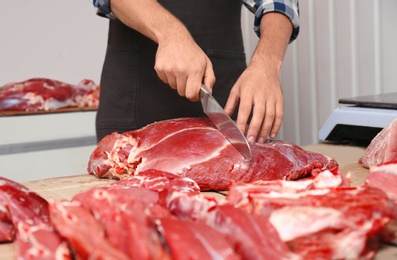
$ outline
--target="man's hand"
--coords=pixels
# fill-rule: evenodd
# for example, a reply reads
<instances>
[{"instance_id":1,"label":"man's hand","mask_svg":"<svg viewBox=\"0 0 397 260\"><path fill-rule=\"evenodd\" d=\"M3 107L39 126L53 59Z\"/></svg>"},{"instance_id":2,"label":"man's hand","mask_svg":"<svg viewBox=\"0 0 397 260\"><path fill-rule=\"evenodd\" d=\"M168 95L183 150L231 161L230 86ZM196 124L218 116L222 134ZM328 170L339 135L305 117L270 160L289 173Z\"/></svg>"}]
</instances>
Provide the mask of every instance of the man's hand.
<instances>
[{"instance_id":1,"label":"man's hand","mask_svg":"<svg viewBox=\"0 0 397 260\"><path fill-rule=\"evenodd\" d=\"M247 137L250 143L258 142L263 144L267 137L275 138L281 126L283 118L283 98L279 75L284 55L290 39L293 27L289 19L282 14L276 13L268 13L263 16L261 22L261 36L255 51L247 68L239 78L233 87L225 107L225 112L231 115L235 109L238 103L240 103L237 120L237 126ZM247 122L252 112L252 118L247 130Z\"/></svg>"},{"instance_id":2,"label":"man's hand","mask_svg":"<svg viewBox=\"0 0 397 260\"><path fill-rule=\"evenodd\" d=\"M197 45L186 30L177 34L171 35L159 41L159 45L156 55L155 69L160 79L164 82L168 84L177 91L180 96L184 96L192 101L199 101L199 93L201 84L204 83L211 90L215 82L215 77L211 61L198 45Z\"/></svg>"},{"instance_id":3,"label":"man's hand","mask_svg":"<svg viewBox=\"0 0 397 260\"><path fill-rule=\"evenodd\" d=\"M283 118L283 97L282 90L277 73L265 71L263 66L255 65L250 65L243 73L233 87L229 96L228 102L225 107L225 112L231 115L240 101L237 122L237 126L247 137L250 143L257 141L263 144L269 134L271 138L275 138L281 126ZM247 131L247 122L252 112L252 117Z\"/></svg>"}]
</instances>

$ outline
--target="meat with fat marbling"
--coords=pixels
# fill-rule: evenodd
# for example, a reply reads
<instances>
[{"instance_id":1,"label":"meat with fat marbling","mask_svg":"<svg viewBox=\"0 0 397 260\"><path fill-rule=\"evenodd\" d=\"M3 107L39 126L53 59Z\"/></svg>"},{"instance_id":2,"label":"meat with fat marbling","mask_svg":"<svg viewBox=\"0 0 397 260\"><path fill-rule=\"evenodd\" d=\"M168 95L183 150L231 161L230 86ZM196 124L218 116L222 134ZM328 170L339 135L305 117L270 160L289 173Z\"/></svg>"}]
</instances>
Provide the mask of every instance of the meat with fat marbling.
<instances>
[{"instance_id":1,"label":"meat with fat marbling","mask_svg":"<svg viewBox=\"0 0 397 260\"><path fill-rule=\"evenodd\" d=\"M56 80L44 78L33 78L24 81L9 83L0 88L0 111L51 111L63 108L97 108L99 101L99 86L97 85L91 80L86 79L81 81L76 85L63 82Z\"/></svg>"},{"instance_id":2,"label":"meat with fat marbling","mask_svg":"<svg viewBox=\"0 0 397 260\"><path fill-rule=\"evenodd\" d=\"M316 180L299 181L295 182L281 181L270 181L259 185L249 184L234 185L230 187L227 197L228 203L247 212L267 217L272 225L276 228L282 240L286 242L291 250L305 259L373 259L380 242L389 242L393 240L397 214L394 203L379 189L366 186L352 187L341 187L342 181L332 181L329 186L320 185L322 177L329 180L329 172L319 173Z\"/></svg>"},{"instance_id":3,"label":"meat with fat marbling","mask_svg":"<svg viewBox=\"0 0 397 260\"><path fill-rule=\"evenodd\" d=\"M332 169L338 167L337 161L324 155L307 151L296 145L285 141L268 141L264 144L255 143L251 145L253 156L251 161L245 161L242 156L215 127L207 118L182 118L157 122L140 129L121 134L113 133L107 136L100 141L90 157L88 165L88 172L102 178L118 179L131 175L137 175L141 172L152 169L164 171L177 175L191 178L200 186L201 190L226 190L231 182L244 183L250 183L261 180L295 180L326 169Z\"/></svg>"}]
</instances>

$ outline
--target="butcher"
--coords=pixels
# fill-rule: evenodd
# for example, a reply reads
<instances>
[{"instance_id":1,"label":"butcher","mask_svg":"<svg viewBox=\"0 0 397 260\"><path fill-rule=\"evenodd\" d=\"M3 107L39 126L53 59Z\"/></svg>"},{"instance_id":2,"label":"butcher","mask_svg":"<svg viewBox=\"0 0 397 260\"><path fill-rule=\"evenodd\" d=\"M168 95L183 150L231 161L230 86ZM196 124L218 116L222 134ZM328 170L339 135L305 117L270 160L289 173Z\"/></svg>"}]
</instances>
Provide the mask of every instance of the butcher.
<instances>
[{"instance_id":1,"label":"butcher","mask_svg":"<svg viewBox=\"0 0 397 260\"><path fill-rule=\"evenodd\" d=\"M204 116L200 102L191 102L199 100L199 92L202 83L206 85L227 113L235 120L238 127L246 136L250 143L258 142L263 143L268 137L275 138L281 126L283 118L283 95L279 77L283 59L288 45L299 35L299 13L298 0L160 0L92 0L98 15L110 18L106 53L103 65L100 84L100 98L96 121L96 132L98 141L112 132L122 133L143 127L150 123L171 118ZM258 37L257 46L248 65L245 56L241 26L241 10L243 5L253 12L254 29Z\"/></svg>"}]
</instances>

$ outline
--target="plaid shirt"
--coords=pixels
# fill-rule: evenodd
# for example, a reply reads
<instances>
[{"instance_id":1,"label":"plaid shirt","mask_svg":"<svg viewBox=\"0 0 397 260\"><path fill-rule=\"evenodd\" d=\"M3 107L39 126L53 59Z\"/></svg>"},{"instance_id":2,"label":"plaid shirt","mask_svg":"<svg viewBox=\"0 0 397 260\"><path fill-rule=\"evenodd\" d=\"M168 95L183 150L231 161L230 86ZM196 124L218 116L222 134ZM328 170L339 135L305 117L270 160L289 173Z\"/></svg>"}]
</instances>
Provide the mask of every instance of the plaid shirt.
<instances>
[{"instance_id":1,"label":"plaid shirt","mask_svg":"<svg viewBox=\"0 0 397 260\"><path fill-rule=\"evenodd\" d=\"M283 14L288 17L293 25L293 32L291 36L290 42L296 39L299 33L299 5L298 0L242 0L243 4L252 12L255 14L254 27L255 32L259 37L260 31L260 25L261 17L265 14L271 12L277 12ZM110 0L92 0L94 6L98 8L98 15L105 16L110 18L114 18L110 8Z\"/></svg>"}]
</instances>

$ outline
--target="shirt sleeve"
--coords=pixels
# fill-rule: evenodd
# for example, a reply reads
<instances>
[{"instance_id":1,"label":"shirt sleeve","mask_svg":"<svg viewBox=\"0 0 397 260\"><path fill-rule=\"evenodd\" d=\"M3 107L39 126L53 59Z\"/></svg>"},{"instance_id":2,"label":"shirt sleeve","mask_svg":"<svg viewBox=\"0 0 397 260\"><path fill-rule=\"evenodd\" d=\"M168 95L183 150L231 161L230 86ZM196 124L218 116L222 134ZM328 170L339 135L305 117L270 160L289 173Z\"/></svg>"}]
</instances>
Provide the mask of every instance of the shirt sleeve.
<instances>
[{"instance_id":1,"label":"shirt sleeve","mask_svg":"<svg viewBox=\"0 0 397 260\"><path fill-rule=\"evenodd\" d=\"M244 5L252 12L255 14L254 29L257 35L260 36L260 22L263 15L270 12L277 12L283 14L289 18L293 26L293 31L291 35L290 42L296 39L299 33L300 22L299 19L299 4L298 0L243 0Z\"/></svg>"},{"instance_id":2,"label":"shirt sleeve","mask_svg":"<svg viewBox=\"0 0 397 260\"><path fill-rule=\"evenodd\" d=\"M91 0L94 6L97 7L97 15L110 18L115 18L111 10L110 5L110 0Z\"/></svg>"}]
</instances>

